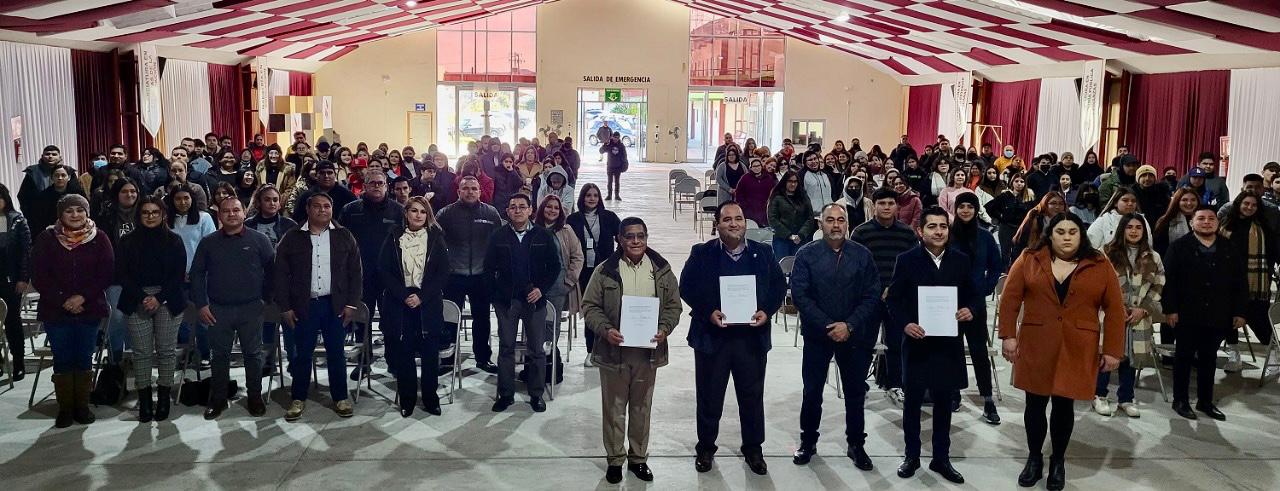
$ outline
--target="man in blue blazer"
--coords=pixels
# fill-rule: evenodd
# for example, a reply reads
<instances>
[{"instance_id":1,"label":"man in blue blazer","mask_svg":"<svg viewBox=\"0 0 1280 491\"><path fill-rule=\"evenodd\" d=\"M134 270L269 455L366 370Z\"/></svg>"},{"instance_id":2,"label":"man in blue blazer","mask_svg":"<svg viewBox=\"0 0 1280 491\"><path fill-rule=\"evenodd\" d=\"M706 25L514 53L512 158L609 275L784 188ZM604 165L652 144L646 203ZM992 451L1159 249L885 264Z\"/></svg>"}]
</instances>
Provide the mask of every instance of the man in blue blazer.
<instances>
[{"instance_id":1,"label":"man in blue blazer","mask_svg":"<svg viewBox=\"0 0 1280 491\"><path fill-rule=\"evenodd\" d=\"M764 440L764 379L767 353L771 347L770 335L772 315L780 308L786 292L786 280L769 246L745 238L746 224L741 205L731 200L720 204L714 215L717 238L693 246L679 281L682 300L690 306L691 323L687 340L694 351L697 400L697 456L694 468L699 472L707 472L712 468L723 405L729 377L733 377L741 421L743 438L741 450L749 467L758 475L768 474L761 447ZM723 276L755 276L757 309L748 324L728 324L722 309L719 284Z\"/></svg>"},{"instance_id":2,"label":"man in blue blazer","mask_svg":"<svg viewBox=\"0 0 1280 491\"><path fill-rule=\"evenodd\" d=\"M805 339L802 362L803 394L800 418L801 444L794 454L793 463L805 466L815 454L822 412L822 404L829 365L834 356L845 391L847 455L860 470L871 471L873 464L863 447L865 440L864 401L868 387L865 382L881 322L881 285L873 256L867 248L847 238L850 227L845 206L837 203L824 206L820 215L823 240L810 242L798 249L791 281L792 295L800 316L801 332Z\"/></svg>"},{"instance_id":3,"label":"man in blue blazer","mask_svg":"<svg viewBox=\"0 0 1280 491\"><path fill-rule=\"evenodd\" d=\"M920 414L926 390L934 395L933 428L933 458L928 468L951 482L964 483L963 477L949 462L951 408L944 397L967 386L964 340L959 334L970 323L983 300L970 269L970 259L960 250L948 247L949 235L948 214L936 205L923 212L920 231L922 244L899 255L886 299L890 317L886 323L887 328L901 330L905 335L902 342L903 384L905 395L903 422L906 456L896 473L903 478L912 477L920 466ZM927 335L928 331L938 329L932 326L921 326L918 305L919 288L931 286L956 287L958 303L954 315L961 327L955 336Z\"/></svg>"}]
</instances>

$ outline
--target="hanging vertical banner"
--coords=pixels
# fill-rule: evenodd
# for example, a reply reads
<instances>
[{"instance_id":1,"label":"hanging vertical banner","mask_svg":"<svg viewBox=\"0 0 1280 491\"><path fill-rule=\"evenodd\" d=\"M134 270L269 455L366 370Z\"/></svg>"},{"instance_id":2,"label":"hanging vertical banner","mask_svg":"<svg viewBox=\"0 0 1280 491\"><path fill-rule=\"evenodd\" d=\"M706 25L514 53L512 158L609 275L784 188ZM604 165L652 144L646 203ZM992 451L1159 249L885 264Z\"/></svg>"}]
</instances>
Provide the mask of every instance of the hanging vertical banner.
<instances>
[{"instance_id":1,"label":"hanging vertical banner","mask_svg":"<svg viewBox=\"0 0 1280 491\"><path fill-rule=\"evenodd\" d=\"M952 82L941 84L939 98L938 133L944 136L953 144L957 144L963 141L967 143L967 132L972 105L972 88L973 80L971 72L963 72L956 75Z\"/></svg>"},{"instance_id":2,"label":"hanging vertical banner","mask_svg":"<svg viewBox=\"0 0 1280 491\"><path fill-rule=\"evenodd\" d=\"M1105 81L1105 60L1095 60L1084 62L1085 71L1081 81L1080 90L1081 114L1081 139L1082 147L1086 150L1093 149L1100 141L1102 121L1103 90Z\"/></svg>"},{"instance_id":3,"label":"hanging vertical banner","mask_svg":"<svg viewBox=\"0 0 1280 491\"><path fill-rule=\"evenodd\" d=\"M153 137L157 134L162 123L160 83L161 76L158 56L155 45L151 43L144 43L137 46L138 60L139 104L140 119L142 124Z\"/></svg>"},{"instance_id":4,"label":"hanging vertical banner","mask_svg":"<svg viewBox=\"0 0 1280 491\"><path fill-rule=\"evenodd\" d=\"M260 120L263 126L267 126L269 118L270 109L270 86L268 73L268 69L265 64L264 58L260 57L255 57L254 64L256 74L257 104L257 109Z\"/></svg>"},{"instance_id":5,"label":"hanging vertical banner","mask_svg":"<svg viewBox=\"0 0 1280 491\"><path fill-rule=\"evenodd\" d=\"M322 96L322 125L320 129L328 129L333 127L332 122L332 96Z\"/></svg>"}]
</instances>

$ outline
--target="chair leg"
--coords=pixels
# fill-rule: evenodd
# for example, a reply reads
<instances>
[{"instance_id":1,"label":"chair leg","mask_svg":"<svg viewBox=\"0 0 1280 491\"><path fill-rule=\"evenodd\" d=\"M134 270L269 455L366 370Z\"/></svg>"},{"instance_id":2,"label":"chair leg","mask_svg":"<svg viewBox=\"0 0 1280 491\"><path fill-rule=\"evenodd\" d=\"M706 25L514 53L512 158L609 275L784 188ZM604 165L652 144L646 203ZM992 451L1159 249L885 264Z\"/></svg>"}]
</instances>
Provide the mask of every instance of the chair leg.
<instances>
[{"instance_id":1,"label":"chair leg","mask_svg":"<svg viewBox=\"0 0 1280 491\"><path fill-rule=\"evenodd\" d=\"M39 357L37 361L38 362L36 372L33 377L32 388L29 398L28 408L34 407L34 396L36 393L44 363L44 357Z\"/></svg>"},{"instance_id":2,"label":"chair leg","mask_svg":"<svg viewBox=\"0 0 1280 491\"><path fill-rule=\"evenodd\" d=\"M1002 401L1002 393L1001 386L996 373L996 361L995 356L989 355L991 368L991 374L996 400Z\"/></svg>"}]
</instances>

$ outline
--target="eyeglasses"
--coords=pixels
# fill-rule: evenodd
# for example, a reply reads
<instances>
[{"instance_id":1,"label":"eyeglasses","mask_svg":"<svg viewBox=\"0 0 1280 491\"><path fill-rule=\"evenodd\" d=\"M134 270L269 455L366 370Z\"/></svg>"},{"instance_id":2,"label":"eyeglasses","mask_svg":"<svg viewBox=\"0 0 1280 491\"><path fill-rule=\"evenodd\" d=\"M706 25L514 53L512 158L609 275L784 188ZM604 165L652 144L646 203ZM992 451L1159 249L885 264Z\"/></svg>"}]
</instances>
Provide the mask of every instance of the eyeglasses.
<instances>
[{"instance_id":1,"label":"eyeglasses","mask_svg":"<svg viewBox=\"0 0 1280 491\"><path fill-rule=\"evenodd\" d=\"M621 237L626 241L643 241L647 239L647 233L632 233L630 234L623 234Z\"/></svg>"},{"instance_id":2,"label":"eyeglasses","mask_svg":"<svg viewBox=\"0 0 1280 491\"><path fill-rule=\"evenodd\" d=\"M141 210L140 215L144 217L160 216L164 213L160 210Z\"/></svg>"},{"instance_id":3,"label":"eyeglasses","mask_svg":"<svg viewBox=\"0 0 1280 491\"><path fill-rule=\"evenodd\" d=\"M508 206L509 211L510 210L517 211L525 211L531 209L531 207L527 205L520 205L512 204Z\"/></svg>"}]
</instances>

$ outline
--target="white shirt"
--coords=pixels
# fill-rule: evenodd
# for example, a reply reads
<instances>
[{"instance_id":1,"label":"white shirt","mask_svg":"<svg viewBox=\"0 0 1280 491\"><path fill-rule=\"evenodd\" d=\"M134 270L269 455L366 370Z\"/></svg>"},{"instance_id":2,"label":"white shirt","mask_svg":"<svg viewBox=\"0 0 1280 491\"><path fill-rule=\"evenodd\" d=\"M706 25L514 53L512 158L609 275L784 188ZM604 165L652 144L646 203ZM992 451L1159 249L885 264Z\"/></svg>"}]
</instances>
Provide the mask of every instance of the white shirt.
<instances>
[{"instance_id":1,"label":"white shirt","mask_svg":"<svg viewBox=\"0 0 1280 491\"><path fill-rule=\"evenodd\" d=\"M941 268L942 259L945 254L945 249L939 255L934 255L929 249L925 248L925 250L930 257L934 263L936 267Z\"/></svg>"},{"instance_id":2,"label":"white shirt","mask_svg":"<svg viewBox=\"0 0 1280 491\"><path fill-rule=\"evenodd\" d=\"M330 295L332 291L330 234L327 228L319 234L310 233L312 259L311 264L311 298L315 298Z\"/></svg>"}]
</instances>

